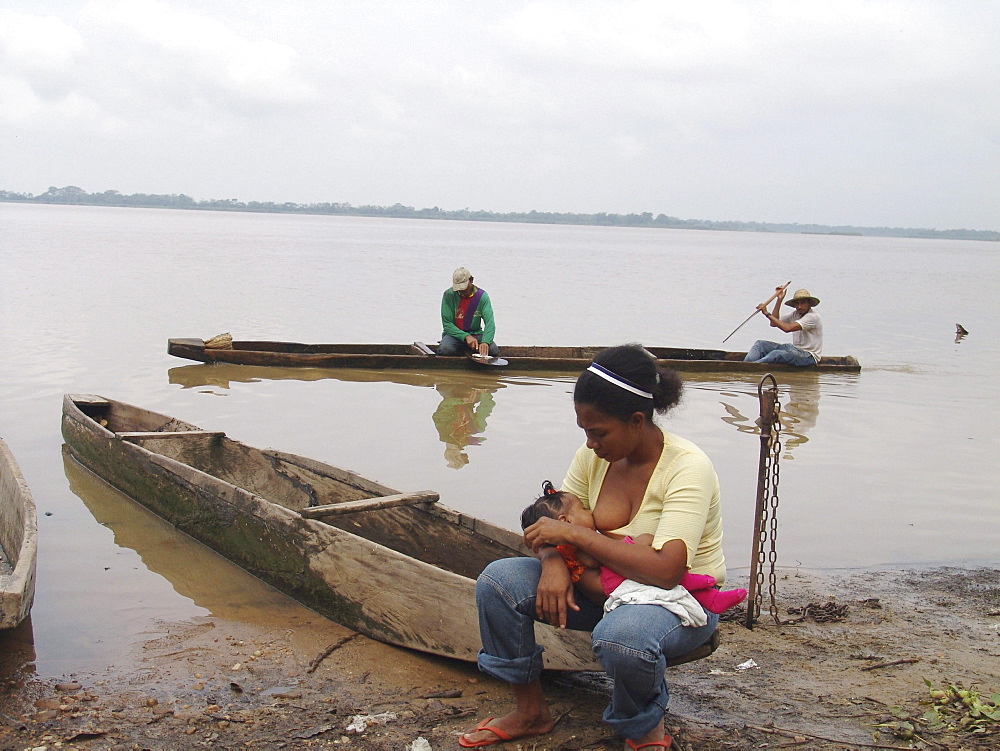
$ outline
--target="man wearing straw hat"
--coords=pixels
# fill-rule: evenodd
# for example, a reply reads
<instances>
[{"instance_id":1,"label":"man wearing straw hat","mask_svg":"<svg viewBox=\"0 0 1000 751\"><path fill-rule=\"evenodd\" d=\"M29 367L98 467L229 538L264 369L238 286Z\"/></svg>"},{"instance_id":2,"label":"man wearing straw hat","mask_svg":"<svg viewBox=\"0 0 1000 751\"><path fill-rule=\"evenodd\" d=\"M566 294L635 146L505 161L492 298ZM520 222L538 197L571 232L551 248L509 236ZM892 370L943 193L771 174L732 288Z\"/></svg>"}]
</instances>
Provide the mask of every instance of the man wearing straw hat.
<instances>
[{"instance_id":1,"label":"man wearing straw hat","mask_svg":"<svg viewBox=\"0 0 1000 751\"><path fill-rule=\"evenodd\" d=\"M786 304L794 308L794 312L779 317L780 308L785 292L784 286L775 290L777 294L772 311L768 312L766 303L758 305L758 309L769 321L771 326L792 334L792 343L780 344L765 340L756 340L743 361L750 362L779 363L800 366L808 366L817 363L822 355L823 331L821 319L813 310L821 301L804 289L799 289Z\"/></svg>"}]
</instances>

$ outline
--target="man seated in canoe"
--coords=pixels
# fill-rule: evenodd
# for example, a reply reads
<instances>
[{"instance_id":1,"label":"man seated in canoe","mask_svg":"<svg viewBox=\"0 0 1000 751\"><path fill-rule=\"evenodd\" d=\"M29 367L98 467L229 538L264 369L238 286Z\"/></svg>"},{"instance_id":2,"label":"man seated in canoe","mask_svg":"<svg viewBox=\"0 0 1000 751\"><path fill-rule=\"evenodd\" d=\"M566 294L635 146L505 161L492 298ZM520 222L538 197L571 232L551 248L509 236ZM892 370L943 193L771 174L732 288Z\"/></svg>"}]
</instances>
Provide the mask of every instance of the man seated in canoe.
<instances>
[{"instance_id":1,"label":"man seated in canoe","mask_svg":"<svg viewBox=\"0 0 1000 751\"><path fill-rule=\"evenodd\" d=\"M803 367L817 364L820 360L823 341L823 328L819 315L812 310L821 302L805 289L799 289L786 304L794 308L794 312L779 317L780 308L785 292L785 287L777 287L773 310L768 312L766 303L758 305L758 309L769 321L770 325L792 335L791 343L780 344L765 340L757 340L744 358L745 362L780 363Z\"/></svg>"},{"instance_id":2,"label":"man seated in canoe","mask_svg":"<svg viewBox=\"0 0 1000 751\"><path fill-rule=\"evenodd\" d=\"M485 290L474 285L474 278L466 267L458 267L453 273L453 284L444 292L441 305L443 331L437 355L454 356L466 354L478 354L482 356L499 357L499 351L494 341L495 323L491 301Z\"/></svg>"}]
</instances>

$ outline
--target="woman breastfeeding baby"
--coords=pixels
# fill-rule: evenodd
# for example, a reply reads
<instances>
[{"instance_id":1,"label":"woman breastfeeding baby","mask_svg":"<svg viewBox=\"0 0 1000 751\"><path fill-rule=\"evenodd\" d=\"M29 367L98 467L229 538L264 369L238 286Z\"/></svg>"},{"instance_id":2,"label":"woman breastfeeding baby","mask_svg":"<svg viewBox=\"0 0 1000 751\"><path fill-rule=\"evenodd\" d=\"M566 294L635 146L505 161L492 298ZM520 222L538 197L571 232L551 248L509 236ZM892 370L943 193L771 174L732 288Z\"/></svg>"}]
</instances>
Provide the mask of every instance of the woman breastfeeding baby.
<instances>
[{"instance_id":1,"label":"woman breastfeeding baby","mask_svg":"<svg viewBox=\"0 0 1000 751\"><path fill-rule=\"evenodd\" d=\"M557 627L591 632L594 653L611 682L611 697L602 719L622 740L623 750L670 748L677 745L665 731L664 716L669 700L665 671L668 661L708 642L716 628L720 615L696 604L705 625L685 626L681 616L658 601L611 608L600 585L600 571L583 565L588 556L627 579L611 591L615 600L628 583L671 591L690 573L701 575L699 580L687 580L698 595L713 595L704 585L710 582L724 583L727 569L722 549L721 497L718 478L708 457L696 445L664 429L656 420L680 402L683 385L677 372L664 368L641 346L626 345L601 351L577 379L572 396L576 422L585 435L560 486L592 513L586 527L568 522L575 512L563 514L561 500L553 518L543 514L524 530L525 542L536 555L500 559L489 564L477 580L476 595L482 645L477 661L482 671L509 684L515 705L509 712L486 718L458 738L459 745L468 749L541 736L553 730L555 720L542 691L543 650L533 634L536 620ZM558 547L574 547L579 580L574 582ZM622 544L627 535L640 544Z\"/></svg>"},{"instance_id":2,"label":"woman breastfeeding baby","mask_svg":"<svg viewBox=\"0 0 1000 751\"><path fill-rule=\"evenodd\" d=\"M741 603L747 597L747 590L740 588L724 591L717 589L715 576L685 573L678 584L671 591L629 580L572 545L557 545L556 548L565 562L572 581L589 600L603 606L606 612L625 604L657 604L667 608L679 616L683 625L705 625L706 619L699 605L709 612L719 614ZM526 529L544 517L584 527L597 532L593 512L583 506L582 501L572 493L556 490L549 480L542 483L543 494L523 511L521 517L521 529ZM653 534L621 537L624 544L652 545Z\"/></svg>"}]
</instances>

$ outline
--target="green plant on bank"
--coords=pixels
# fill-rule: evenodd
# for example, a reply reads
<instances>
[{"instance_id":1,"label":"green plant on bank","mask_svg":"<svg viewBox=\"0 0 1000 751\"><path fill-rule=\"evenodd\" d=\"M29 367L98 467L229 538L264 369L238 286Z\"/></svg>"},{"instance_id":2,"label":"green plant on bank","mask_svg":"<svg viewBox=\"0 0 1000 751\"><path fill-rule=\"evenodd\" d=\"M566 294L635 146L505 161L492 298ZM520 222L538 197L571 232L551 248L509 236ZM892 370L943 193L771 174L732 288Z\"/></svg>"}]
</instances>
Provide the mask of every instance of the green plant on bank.
<instances>
[{"instance_id":1,"label":"green plant on bank","mask_svg":"<svg viewBox=\"0 0 1000 751\"><path fill-rule=\"evenodd\" d=\"M922 718L930 730L962 731L976 733L986 733L992 730L1000 730L1000 693L994 693L988 698L972 688L966 689L960 684L947 684L946 689L934 689L930 680L924 679L929 691L931 707L923 713Z\"/></svg>"},{"instance_id":2,"label":"green plant on bank","mask_svg":"<svg viewBox=\"0 0 1000 751\"><path fill-rule=\"evenodd\" d=\"M920 705L928 707L921 715L914 717L900 708L895 708L893 713L901 720L881 723L875 726L900 739L910 741L921 740L918 731L941 734L971 733L982 736L1000 733L1000 693L993 693L988 697L971 687L967 689L960 683L946 683L944 689L935 689L931 681L923 679L928 689L929 699L921 700Z\"/></svg>"}]
</instances>

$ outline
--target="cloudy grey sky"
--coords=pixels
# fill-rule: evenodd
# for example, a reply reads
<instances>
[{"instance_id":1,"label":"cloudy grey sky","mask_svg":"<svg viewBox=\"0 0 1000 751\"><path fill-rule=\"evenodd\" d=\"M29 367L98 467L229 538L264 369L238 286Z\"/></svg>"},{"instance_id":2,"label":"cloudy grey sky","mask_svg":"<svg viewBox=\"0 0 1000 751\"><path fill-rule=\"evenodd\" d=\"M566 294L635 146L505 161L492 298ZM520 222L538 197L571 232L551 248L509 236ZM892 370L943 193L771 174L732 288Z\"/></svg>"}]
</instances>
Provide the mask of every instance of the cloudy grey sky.
<instances>
[{"instance_id":1,"label":"cloudy grey sky","mask_svg":"<svg viewBox=\"0 0 1000 751\"><path fill-rule=\"evenodd\" d=\"M358 0L0 0L0 189L37 193L70 183L91 191L185 193L196 198L351 203L505 211L654 212L685 218L1000 230L1000 4L994 0L572 1L441 2Z\"/></svg>"}]
</instances>

